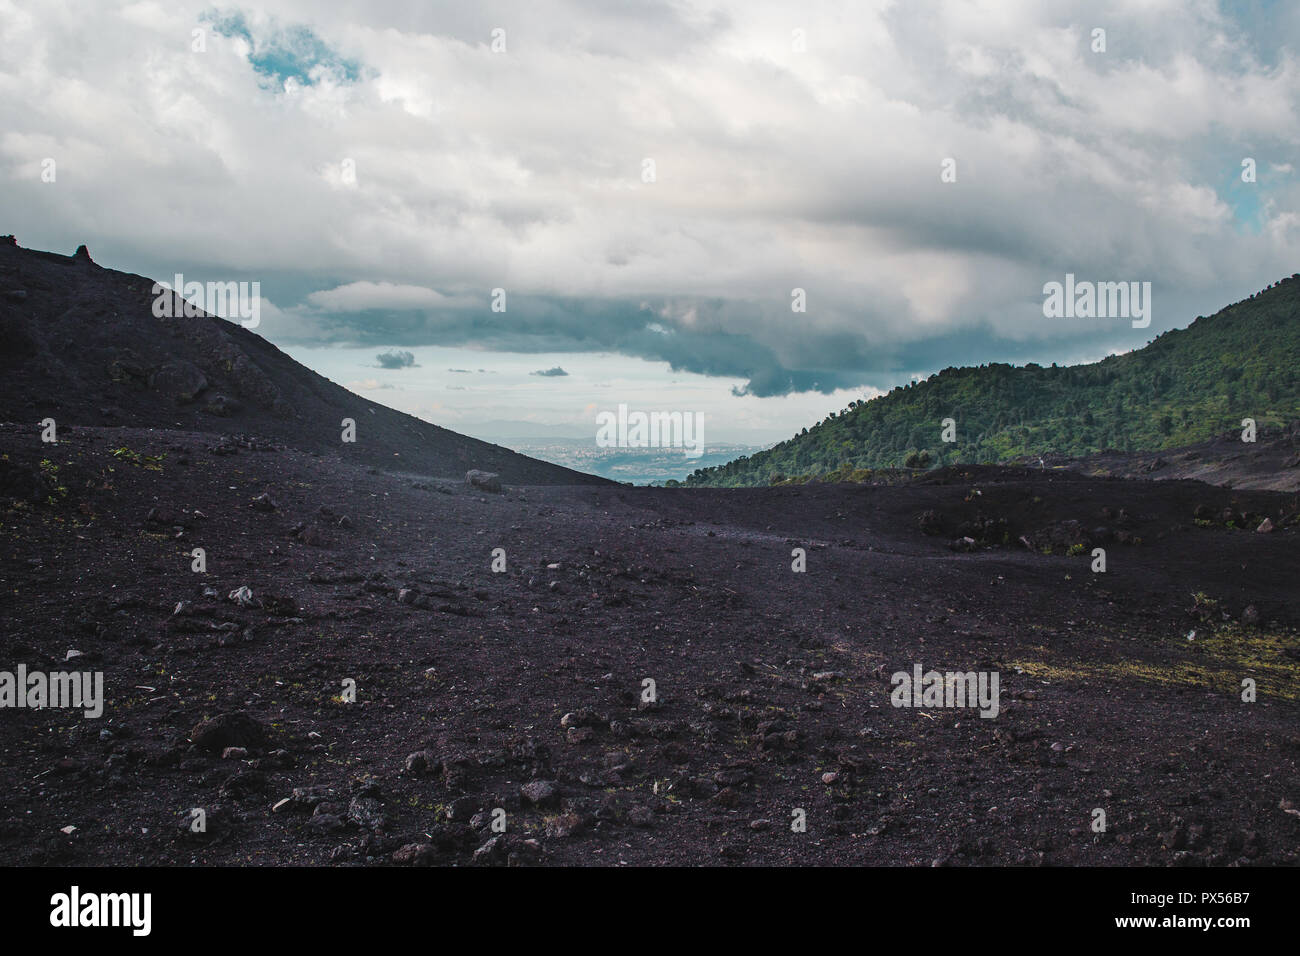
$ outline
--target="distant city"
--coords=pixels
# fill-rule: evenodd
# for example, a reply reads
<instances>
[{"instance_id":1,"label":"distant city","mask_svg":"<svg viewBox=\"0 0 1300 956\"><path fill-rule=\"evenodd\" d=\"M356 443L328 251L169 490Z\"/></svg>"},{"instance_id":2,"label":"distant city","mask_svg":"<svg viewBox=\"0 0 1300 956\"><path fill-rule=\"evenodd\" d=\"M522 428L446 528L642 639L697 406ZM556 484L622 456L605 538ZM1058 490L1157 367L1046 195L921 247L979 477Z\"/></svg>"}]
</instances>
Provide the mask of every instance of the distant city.
<instances>
[{"instance_id":1,"label":"distant city","mask_svg":"<svg viewBox=\"0 0 1300 956\"><path fill-rule=\"evenodd\" d=\"M493 433L491 428L479 430L466 428L468 434L540 460L618 481L641 485L662 484L670 480L683 480L695 470L724 464L742 455L751 455L775 444L709 443L701 456L690 459L682 448L598 448L593 434L584 438L570 435L505 436Z\"/></svg>"}]
</instances>

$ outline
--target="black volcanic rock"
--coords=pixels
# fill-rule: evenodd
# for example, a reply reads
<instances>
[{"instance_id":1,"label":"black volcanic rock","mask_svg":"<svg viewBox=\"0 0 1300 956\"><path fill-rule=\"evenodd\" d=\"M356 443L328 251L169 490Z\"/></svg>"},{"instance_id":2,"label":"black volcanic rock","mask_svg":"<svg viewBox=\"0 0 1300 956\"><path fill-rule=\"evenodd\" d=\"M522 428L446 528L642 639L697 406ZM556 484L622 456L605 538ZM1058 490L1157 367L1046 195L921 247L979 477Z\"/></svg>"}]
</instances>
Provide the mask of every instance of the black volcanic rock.
<instances>
[{"instance_id":1,"label":"black volcanic rock","mask_svg":"<svg viewBox=\"0 0 1300 956\"><path fill-rule=\"evenodd\" d=\"M207 379L198 368L188 361L181 360L162 365L150 376L148 384L154 391L171 399L178 404L192 403L207 386Z\"/></svg>"},{"instance_id":2,"label":"black volcanic rock","mask_svg":"<svg viewBox=\"0 0 1300 956\"><path fill-rule=\"evenodd\" d=\"M259 747L264 744L266 735L265 727L257 720L244 713L227 713L201 722L194 727L190 735L192 742L200 749L219 754L228 747Z\"/></svg>"},{"instance_id":3,"label":"black volcanic rock","mask_svg":"<svg viewBox=\"0 0 1300 956\"><path fill-rule=\"evenodd\" d=\"M499 475L478 470L469 470L465 476L465 483L481 490L500 494L502 488Z\"/></svg>"},{"instance_id":4,"label":"black volcanic rock","mask_svg":"<svg viewBox=\"0 0 1300 956\"><path fill-rule=\"evenodd\" d=\"M303 450L399 471L461 480L468 470L492 471L508 484L610 484L606 480L528 458L502 447L463 436L355 395L298 363L249 328L211 315L170 318L154 316L154 280L97 266L83 245L73 257L21 248L6 237L0 244L0 291L22 290L26 296L0 295L0 421L35 422L49 415L62 425L101 425L105 409L113 409L113 423L127 427L180 428L225 435L233 432L253 434ZM355 421L355 441L343 442L344 419Z\"/></svg>"}]
</instances>

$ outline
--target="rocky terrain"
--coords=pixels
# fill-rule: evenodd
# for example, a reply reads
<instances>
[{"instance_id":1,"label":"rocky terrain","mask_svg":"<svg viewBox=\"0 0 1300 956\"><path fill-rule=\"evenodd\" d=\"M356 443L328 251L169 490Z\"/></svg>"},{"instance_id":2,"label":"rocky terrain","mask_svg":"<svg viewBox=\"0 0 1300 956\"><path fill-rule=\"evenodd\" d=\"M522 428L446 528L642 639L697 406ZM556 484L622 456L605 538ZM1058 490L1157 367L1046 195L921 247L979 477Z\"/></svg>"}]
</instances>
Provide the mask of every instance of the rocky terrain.
<instances>
[{"instance_id":1,"label":"rocky terrain","mask_svg":"<svg viewBox=\"0 0 1300 956\"><path fill-rule=\"evenodd\" d=\"M501 493L331 455L196 431L75 426L45 444L35 424L0 426L0 660L5 668L102 670L106 681L102 718L64 710L0 709L0 855L18 864L647 865L651 864L1262 865L1295 863L1300 842L1300 622L1295 599L1297 495L1223 489L1192 481L1136 482L1033 469L951 468L894 487L827 485L735 490L505 485ZM914 666L1000 674L1000 713L891 707L891 674ZM1092 572L1094 546L1106 549L1106 572ZM793 549L806 548L807 571L792 571ZM1256 682L1257 700L1242 701L1243 679ZM1105 833L1092 832L1096 809L1105 811Z\"/></svg>"},{"instance_id":2,"label":"rocky terrain","mask_svg":"<svg viewBox=\"0 0 1300 956\"><path fill-rule=\"evenodd\" d=\"M1300 492L1300 422L1293 422L1283 428L1260 429L1253 442L1243 442L1241 430L1230 431L1203 442L1166 451L1131 454L1108 452L1077 459L1052 456L1046 460L1055 466L1066 467L1091 475L1160 480L1189 478L1227 487Z\"/></svg>"}]
</instances>

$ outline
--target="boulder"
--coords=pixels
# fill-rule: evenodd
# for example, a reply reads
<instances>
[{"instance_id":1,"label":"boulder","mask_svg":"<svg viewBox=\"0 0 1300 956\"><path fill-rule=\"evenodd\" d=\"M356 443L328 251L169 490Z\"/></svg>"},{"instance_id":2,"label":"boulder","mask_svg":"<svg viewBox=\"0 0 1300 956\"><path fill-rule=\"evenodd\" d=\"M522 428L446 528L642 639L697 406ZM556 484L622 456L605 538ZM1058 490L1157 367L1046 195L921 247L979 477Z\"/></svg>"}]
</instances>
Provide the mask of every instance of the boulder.
<instances>
[{"instance_id":1,"label":"boulder","mask_svg":"<svg viewBox=\"0 0 1300 956\"><path fill-rule=\"evenodd\" d=\"M502 490L499 474L476 470L469 470L465 476L465 483L481 490L499 494Z\"/></svg>"},{"instance_id":2,"label":"boulder","mask_svg":"<svg viewBox=\"0 0 1300 956\"><path fill-rule=\"evenodd\" d=\"M207 379L199 368L191 363L183 360L178 360L161 365L150 377L149 384L151 388L178 404L187 404L193 402L199 394L208 387Z\"/></svg>"},{"instance_id":3,"label":"boulder","mask_svg":"<svg viewBox=\"0 0 1300 956\"><path fill-rule=\"evenodd\" d=\"M191 731L190 738L197 748L213 753L222 753L229 747L260 748L266 741L266 730L262 723L244 712L222 714L200 722Z\"/></svg>"},{"instance_id":4,"label":"boulder","mask_svg":"<svg viewBox=\"0 0 1300 956\"><path fill-rule=\"evenodd\" d=\"M559 793L553 781L536 780L520 787L520 795L525 803L539 808L551 808L559 805Z\"/></svg>"}]
</instances>

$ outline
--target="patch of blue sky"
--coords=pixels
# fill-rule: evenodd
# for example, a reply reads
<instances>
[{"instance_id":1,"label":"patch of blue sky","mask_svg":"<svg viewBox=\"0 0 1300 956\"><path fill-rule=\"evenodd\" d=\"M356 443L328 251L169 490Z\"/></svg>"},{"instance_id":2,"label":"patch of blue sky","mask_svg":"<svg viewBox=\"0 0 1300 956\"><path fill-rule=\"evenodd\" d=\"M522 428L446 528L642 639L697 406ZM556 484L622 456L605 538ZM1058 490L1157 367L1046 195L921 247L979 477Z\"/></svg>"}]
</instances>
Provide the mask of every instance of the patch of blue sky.
<instances>
[{"instance_id":1,"label":"patch of blue sky","mask_svg":"<svg viewBox=\"0 0 1300 956\"><path fill-rule=\"evenodd\" d=\"M1255 235L1261 234L1264 226L1264 199L1262 192L1267 188L1262 181L1244 182L1241 177L1241 171L1237 170L1231 176L1226 184L1219 191L1220 198L1233 209L1235 225L1238 232ZM1256 173L1258 178L1262 180L1262 169Z\"/></svg>"},{"instance_id":2,"label":"patch of blue sky","mask_svg":"<svg viewBox=\"0 0 1300 956\"><path fill-rule=\"evenodd\" d=\"M277 87L281 87L290 80L305 86L315 85L325 74L340 83L356 83L362 78L362 65L344 57L322 40L309 28L303 25L279 26L273 23L255 34L242 12L222 13L212 11L203 17L214 32L227 37L243 39L249 46L248 60L255 72Z\"/></svg>"},{"instance_id":3,"label":"patch of blue sky","mask_svg":"<svg viewBox=\"0 0 1300 956\"><path fill-rule=\"evenodd\" d=\"M1292 0L1221 0L1219 7L1222 14L1234 24L1249 44L1253 54L1261 64L1274 68L1288 51L1293 28L1300 24L1300 6Z\"/></svg>"}]
</instances>

